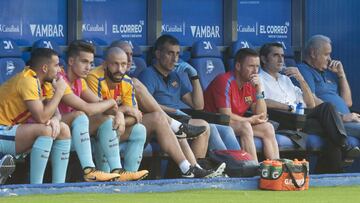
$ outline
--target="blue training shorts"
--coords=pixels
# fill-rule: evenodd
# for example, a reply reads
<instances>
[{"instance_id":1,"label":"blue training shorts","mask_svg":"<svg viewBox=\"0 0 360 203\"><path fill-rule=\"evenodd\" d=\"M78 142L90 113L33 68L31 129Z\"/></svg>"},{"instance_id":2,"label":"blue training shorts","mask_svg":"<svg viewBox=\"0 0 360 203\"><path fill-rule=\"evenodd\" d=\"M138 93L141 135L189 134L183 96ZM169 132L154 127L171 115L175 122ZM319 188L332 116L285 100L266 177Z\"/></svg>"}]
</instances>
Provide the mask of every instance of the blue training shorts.
<instances>
[{"instance_id":1,"label":"blue training shorts","mask_svg":"<svg viewBox=\"0 0 360 203\"><path fill-rule=\"evenodd\" d=\"M19 125L9 126L0 125L0 153L7 154L16 155L15 138L16 132Z\"/></svg>"}]
</instances>

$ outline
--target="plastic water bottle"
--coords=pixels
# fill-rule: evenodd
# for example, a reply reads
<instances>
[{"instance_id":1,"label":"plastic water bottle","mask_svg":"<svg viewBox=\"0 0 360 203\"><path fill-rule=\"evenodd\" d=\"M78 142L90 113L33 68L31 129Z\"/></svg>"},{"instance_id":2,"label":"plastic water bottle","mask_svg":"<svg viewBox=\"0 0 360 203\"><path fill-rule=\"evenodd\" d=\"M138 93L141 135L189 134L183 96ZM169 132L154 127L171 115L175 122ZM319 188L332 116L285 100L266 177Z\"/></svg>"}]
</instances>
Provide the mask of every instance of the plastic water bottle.
<instances>
[{"instance_id":1,"label":"plastic water bottle","mask_svg":"<svg viewBox=\"0 0 360 203\"><path fill-rule=\"evenodd\" d=\"M270 172L271 174L271 169L272 161L268 159L267 159L265 160L260 164L261 172L261 177L263 178L267 178L265 179L271 178Z\"/></svg>"},{"instance_id":2,"label":"plastic water bottle","mask_svg":"<svg viewBox=\"0 0 360 203\"><path fill-rule=\"evenodd\" d=\"M285 63L283 63L281 68L280 69L280 73L284 75L285 75L285 70L287 69L287 65L286 67Z\"/></svg>"},{"instance_id":3,"label":"plastic water bottle","mask_svg":"<svg viewBox=\"0 0 360 203\"><path fill-rule=\"evenodd\" d=\"M304 108L302 103L300 102L299 102L296 107L296 113L299 114L303 115L304 113Z\"/></svg>"}]
</instances>

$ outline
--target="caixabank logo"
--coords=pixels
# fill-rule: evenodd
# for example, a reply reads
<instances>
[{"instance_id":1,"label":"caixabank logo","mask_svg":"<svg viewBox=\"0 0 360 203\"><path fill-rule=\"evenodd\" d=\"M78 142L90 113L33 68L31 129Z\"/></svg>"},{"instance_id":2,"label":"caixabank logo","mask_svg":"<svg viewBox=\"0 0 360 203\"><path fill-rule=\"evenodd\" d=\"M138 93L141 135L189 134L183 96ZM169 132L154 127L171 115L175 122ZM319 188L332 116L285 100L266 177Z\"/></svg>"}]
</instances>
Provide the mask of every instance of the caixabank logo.
<instances>
[{"instance_id":1,"label":"caixabank logo","mask_svg":"<svg viewBox=\"0 0 360 203\"><path fill-rule=\"evenodd\" d=\"M119 34L124 38L141 38L143 35L143 29L145 25L144 20L140 20L139 23L135 24L113 24L112 27L112 33L115 34Z\"/></svg>"},{"instance_id":2,"label":"caixabank logo","mask_svg":"<svg viewBox=\"0 0 360 203\"><path fill-rule=\"evenodd\" d=\"M84 23L82 26L82 32L91 32L102 33L106 35L107 35L107 21L106 21L102 23Z\"/></svg>"},{"instance_id":3,"label":"caixabank logo","mask_svg":"<svg viewBox=\"0 0 360 203\"><path fill-rule=\"evenodd\" d=\"M0 24L0 32L5 33L19 33L21 34L22 27L21 24Z\"/></svg>"},{"instance_id":4,"label":"caixabank logo","mask_svg":"<svg viewBox=\"0 0 360 203\"><path fill-rule=\"evenodd\" d=\"M60 24L29 24L30 31L32 36L37 37L64 37L64 25Z\"/></svg>"},{"instance_id":5,"label":"caixabank logo","mask_svg":"<svg viewBox=\"0 0 360 203\"><path fill-rule=\"evenodd\" d=\"M212 25L192 25L190 26L192 37L197 38L220 38L220 26Z\"/></svg>"},{"instance_id":6,"label":"caixabank logo","mask_svg":"<svg viewBox=\"0 0 360 203\"><path fill-rule=\"evenodd\" d=\"M181 23L175 23L163 24L162 27L162 32L169 33L182 33L183 36L185 36L186 24L184 21Z\"/></svg>"}]
</instances>

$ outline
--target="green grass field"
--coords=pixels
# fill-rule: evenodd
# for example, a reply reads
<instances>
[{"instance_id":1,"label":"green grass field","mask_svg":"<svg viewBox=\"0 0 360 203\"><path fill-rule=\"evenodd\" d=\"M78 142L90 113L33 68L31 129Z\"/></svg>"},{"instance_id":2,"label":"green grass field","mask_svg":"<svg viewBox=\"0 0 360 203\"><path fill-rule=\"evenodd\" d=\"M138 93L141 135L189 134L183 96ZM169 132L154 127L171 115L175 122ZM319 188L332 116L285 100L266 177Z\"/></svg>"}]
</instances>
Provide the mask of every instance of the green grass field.
<instances>
[{"instance_id":1,"label":"green grass field","mask_svg":"<svg viewBox=\"0 0 360 203\"><path fill-rule=\"evenodd\" d=\"M262 191L258 190L254 191L207 190L198 190L162 193L144 193L122 194L72 194L50 195L33 195L9 197L0 197L0 203L15 202L38 203L65 203L69 202L74 203L85 203L100 202L105 203L112 202L117 203L132 202L167 203L177 203L198 202L205 203L242 202L246 203L251 202L284 202L288 203L303 202L330 202L343 203L348 202L355 203L360 202L360 186L346 187L315 187L311 188L307 191L287 192L282 191L278 192L268 191Z\"/></svg>"}]
</instances>

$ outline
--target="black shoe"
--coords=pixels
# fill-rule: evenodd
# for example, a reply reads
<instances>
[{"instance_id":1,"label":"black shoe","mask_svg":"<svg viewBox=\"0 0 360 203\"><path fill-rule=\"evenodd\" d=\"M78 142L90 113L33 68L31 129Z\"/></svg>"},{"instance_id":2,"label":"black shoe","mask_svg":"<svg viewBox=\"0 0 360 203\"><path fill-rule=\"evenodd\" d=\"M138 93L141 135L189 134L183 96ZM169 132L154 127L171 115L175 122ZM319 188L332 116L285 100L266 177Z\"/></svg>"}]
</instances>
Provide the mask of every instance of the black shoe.
<instances>
[{"instance_id":1,"label":"black shoe","mask_svg":"<svg viewBox=\"0 0 360 203\"><path fill-rule=\"evenodd\" d=\"M189 170L184 174L182 174L182 177L185 178L209 178L222 177L225 169L226 165L227 164L223 163L215 170L208 170L200 168L196 166L191 166Z\"/></svg>"},{"instance_id":2,"label":"black shoe","mask_svg":"<svg viewBox=\"0 0 360 203\"><path fill-rule=\"evenodd\" d=\"M345 159L351 158L354 159L360 156L360 151L359 147L355 146L357 147L353 147L347 146L349 147L345 147L343 150L343 155Z\"/></svg>"},{"instance_id":3,"label":"black shoe","mask_svg":"<svg viewBox=\"0 0 360 203\"><path fill-rule=\"evenodd\" d=\"M0 184L4 184L9 176L13 173L15 169L15 165L14 158L10 155L4 155L0 161Z\"/></svg>"},{"instance_id":4,"label":"black shoe","mask_svg":"<svg viewBox=\"0 0 360 203\"><path fill-rule=\"evenodd\" d=\"M179 129L180 130L175 133L178 139L185 139L183 138L190 139L194 139L196 138L204 132L206 131L206 127L204 126L194 126L186 123L182 123L179 128Z\"/></svg>"}]
</instances>

